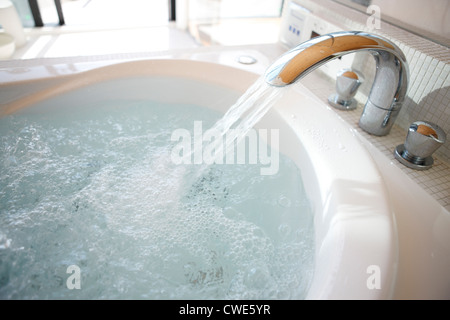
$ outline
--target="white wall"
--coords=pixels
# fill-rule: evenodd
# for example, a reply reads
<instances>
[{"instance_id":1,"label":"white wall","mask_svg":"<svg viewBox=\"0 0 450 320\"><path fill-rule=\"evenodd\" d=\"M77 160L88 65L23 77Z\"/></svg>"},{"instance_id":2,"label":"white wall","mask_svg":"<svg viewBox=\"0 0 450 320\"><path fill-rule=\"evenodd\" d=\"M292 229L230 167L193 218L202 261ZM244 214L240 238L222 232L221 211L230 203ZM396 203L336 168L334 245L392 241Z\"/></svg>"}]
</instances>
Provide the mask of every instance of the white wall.
<instances>
[{"instance_id":1,"label":"white wall","mask_svg":"<svg viewBox=\"0 0 450 320\"><path fill-rule=\"evenodd\" d=\"M372 5L376 5L380 7L382 16L387 16L406 24L423 30L429 32L447 37L450 37L450 0L372 0Z\"/></svg>"}]
</instances>

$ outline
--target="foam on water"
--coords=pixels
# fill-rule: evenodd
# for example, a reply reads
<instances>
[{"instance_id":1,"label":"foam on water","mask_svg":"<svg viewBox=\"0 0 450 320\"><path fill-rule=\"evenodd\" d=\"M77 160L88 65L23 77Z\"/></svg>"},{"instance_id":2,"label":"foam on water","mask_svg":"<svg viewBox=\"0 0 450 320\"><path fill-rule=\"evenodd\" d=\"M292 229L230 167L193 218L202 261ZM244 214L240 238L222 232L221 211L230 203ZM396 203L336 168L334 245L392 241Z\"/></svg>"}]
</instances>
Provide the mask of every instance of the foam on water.
<instances>
[{"instance_id":1,"label":"foam on water","mask_svg":"<svg viewBox=\"0 0 450 320\"><path fill-rule=\"evenodd\" d=\"M299 170L291 160L280 155L280 172L272 176L259 175L260 165L211 165L191 185L185 182L196 169L196 165L176 165L171 162L170 153L173 146L169 136L176 128L190 128L196 119L211 125L219 118L219 114L201 107L161 103L153 101L118 101L85 106L76 110L65 108L61 99L61 108L50 112L40 112L36 108L0 119L0 299L56 298L71 299L102 299L106 298L153 299L244 299L303 298L306 292L312 275L313 245L312 212L304 191ZM78 265L81 271L81 290L69 290L66 284L68 265Z\"/></svg>"}]
</instances>

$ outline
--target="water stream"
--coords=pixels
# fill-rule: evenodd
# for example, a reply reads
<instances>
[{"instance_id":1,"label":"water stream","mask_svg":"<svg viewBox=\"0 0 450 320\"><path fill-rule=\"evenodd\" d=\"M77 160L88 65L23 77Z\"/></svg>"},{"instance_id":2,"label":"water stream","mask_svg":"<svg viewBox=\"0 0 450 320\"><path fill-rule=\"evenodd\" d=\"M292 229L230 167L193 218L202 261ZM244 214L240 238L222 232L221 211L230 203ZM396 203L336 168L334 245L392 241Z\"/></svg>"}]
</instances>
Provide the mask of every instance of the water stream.
<instances>
[{"instance_id":1,"label":"water stream","mask_svg":"<svg viewBox=\"0 0 450 320\"><path fill-rule=\"evenodd\" d=\"M279 137L278 132L271 139L275 144L270 155L264 154L262 150L264 141L260 140L266 138L268 142L271 135L269 131L265 137L259 137L254 127L267 113L284 93L288 89L284 87L278 88L267 84L264 77L259 77L248 89L228 110L216 123L199 136L194 134L193 149L185 154L185 162L199 164L193 175L193 181L204 175L205 171L209 170L210 164L221 164L225 163L230 164L245 163L266 162L265 164L273 165L273 162L278 162L278 155ZM278 164L275 164L273 170L267 170L261 169L260 174L274 174L278 169ZM240 143L244 144L245 151L242 155L237 153L244 150L239 148ZM249 135L250 130L253 130L254 135ZM246 138L250 139L247 141L242 141ZM278 131L277 128L272 131ZM246 142L251 145L245 145ZM262 157L266 159L259 159Z\"/></svg>"}]
</instances>

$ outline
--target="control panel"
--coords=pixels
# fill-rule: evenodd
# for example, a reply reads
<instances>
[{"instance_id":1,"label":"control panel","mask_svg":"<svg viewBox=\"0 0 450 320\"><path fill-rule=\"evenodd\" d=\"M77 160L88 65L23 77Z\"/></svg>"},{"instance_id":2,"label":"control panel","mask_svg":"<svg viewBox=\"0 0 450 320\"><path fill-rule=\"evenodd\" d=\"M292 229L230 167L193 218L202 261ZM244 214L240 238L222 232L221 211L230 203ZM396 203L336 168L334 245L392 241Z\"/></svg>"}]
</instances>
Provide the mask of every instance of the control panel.
<instances>
[{"instance_id":1,"label":"control panel","mask_svg":"<svg viewBox=\"0 0 450 320\"><path fill-rule=\"evenodd\" d=\"M311 12L307 9L293 2L289 2L284 12L282 19L281 34L280 41L290 48L294 47L303 42L310 39L310 30L309 25L311 16Z\"/></svg>"}]
</instances>

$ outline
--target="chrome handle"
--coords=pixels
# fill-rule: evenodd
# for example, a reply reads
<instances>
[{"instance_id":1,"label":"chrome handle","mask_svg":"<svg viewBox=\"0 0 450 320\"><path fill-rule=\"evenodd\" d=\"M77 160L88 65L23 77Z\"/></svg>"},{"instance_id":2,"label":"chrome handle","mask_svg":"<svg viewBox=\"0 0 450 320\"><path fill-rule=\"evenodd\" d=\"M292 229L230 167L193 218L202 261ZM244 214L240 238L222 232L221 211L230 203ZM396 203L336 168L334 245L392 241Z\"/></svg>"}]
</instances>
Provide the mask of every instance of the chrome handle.
<instances>
[{"instance_id":1,"label":"chrome handle","mask_svg":"<svg viewBox=\"0 0 450 320\"><path fill-rule=\"evenodd\" d=\"M397 146L394 153L396 157L400 162L409 167L414 169L421 170L429 169L433 165L434 161L432 155L446 140L446 133L438 126L430 122L422 121L416 121L410 125L406 139L404 144Z\"/></svg>"},{"instance_id":2,"label":"chrome handle","mask_svg":"<svg viewBox=\"0 0 450 320\"><path fill-rule=\"evenodd\" d=\"M330 96L328 99L329 104L338 109L345 110L352 110L357 107L357 103L354 97L359 87L362 83L361 75L360 77L354 72L348 69L345 69L340 71L337 75L336 82L336 93Z\"/></svg>"}]
</instances>

